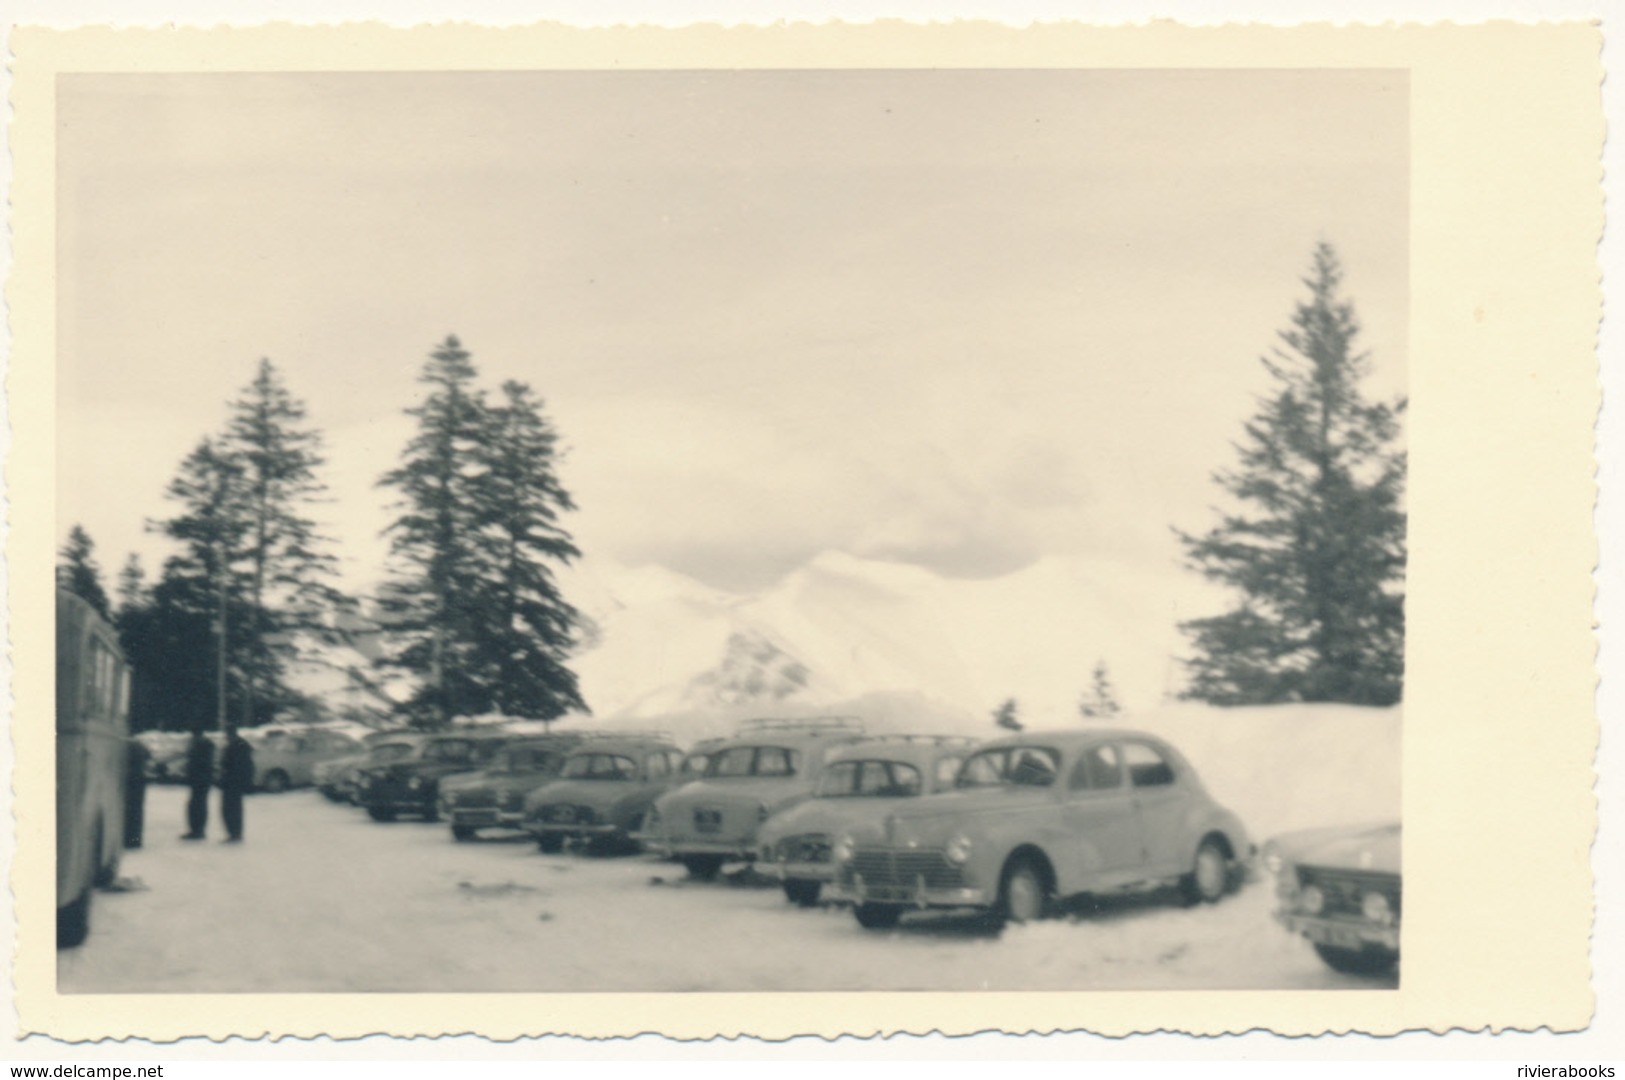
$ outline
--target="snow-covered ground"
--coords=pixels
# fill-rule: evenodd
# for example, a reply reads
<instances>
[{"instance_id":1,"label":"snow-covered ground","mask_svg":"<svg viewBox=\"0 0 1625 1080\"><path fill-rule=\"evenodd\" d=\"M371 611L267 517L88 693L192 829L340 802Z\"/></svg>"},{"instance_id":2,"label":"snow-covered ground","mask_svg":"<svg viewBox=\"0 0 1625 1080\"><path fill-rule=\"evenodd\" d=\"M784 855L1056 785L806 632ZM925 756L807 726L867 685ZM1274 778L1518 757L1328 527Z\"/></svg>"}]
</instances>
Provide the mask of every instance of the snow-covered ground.
<instances>
[{"instance_id":1,"label":"snow-covered ground","mask_svg":"<svg viewBox=\"0 0 1625 1080\"><path fill-rule=\"evenodd\" d=\"M777 890L744 876L707 885L686 880L680 868L645 857L542 856L524 840L453 843L446 826L407 822L384 826L308 791L250 799L246 844L179 842L184 790L152 787L149 791L147 847L127 854L122 874L136 889L98 895L90 942L58 956L63 992L176 991L548 991L1295 988L1392 986L1390 981L1336 975L1271 920L1272 891L1266 877L1212 907L1186 908L1162 892L1124 897L1047 922L995 932L978 920L952 915L914 915L892 932L865 931L840 908L793 910ZM1304 706L1226 711L1187 706L1137 717L1135 724L1170 736L1196 764L1214 795L1239 813L1260 840L1281 829L1398 817L1399 711Z\"/></svg>"}]
</instances>

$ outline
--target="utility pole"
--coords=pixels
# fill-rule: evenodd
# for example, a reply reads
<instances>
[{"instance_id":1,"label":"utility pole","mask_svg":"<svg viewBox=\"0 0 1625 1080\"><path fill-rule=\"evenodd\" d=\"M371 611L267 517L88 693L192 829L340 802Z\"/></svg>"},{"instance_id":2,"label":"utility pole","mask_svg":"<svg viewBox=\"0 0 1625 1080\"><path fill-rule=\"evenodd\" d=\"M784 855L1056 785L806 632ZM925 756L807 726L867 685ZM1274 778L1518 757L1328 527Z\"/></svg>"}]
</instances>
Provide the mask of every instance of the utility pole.
<instances>
[{"instance_id":1,"label":"utility pole","mask_svg":"<svg viewBox=\"0 0 1625 1080\"><path fill-rule=\"evenodd\" d=\"M215 539L215 559L217 598L216 636L217 640L217 725L223 737L230 736L227 700L227 600L224 541Z\"/></svg>"}]
</instances>

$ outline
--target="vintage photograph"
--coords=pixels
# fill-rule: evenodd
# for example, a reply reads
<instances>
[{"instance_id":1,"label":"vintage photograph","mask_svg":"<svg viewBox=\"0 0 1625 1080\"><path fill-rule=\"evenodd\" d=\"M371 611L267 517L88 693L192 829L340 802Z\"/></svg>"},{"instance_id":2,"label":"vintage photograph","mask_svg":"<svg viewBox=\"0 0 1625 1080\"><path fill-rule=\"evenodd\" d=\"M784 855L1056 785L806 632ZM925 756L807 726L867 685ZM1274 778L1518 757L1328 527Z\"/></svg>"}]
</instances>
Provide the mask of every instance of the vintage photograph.
<instances>
[{"instance_id":1,"label":"vintage photograph","mask_svg":"<svg viewBox=\"0 0 1625 1080\"><path fill-rule=\"evenodd\" d=\"M1409 74L1400 68L864 69L67 73L56 78L56 987L62 994L1173 990L1392 990L1402 984L1401 736L1405 687L1411 119Z\"/></svg>"}]
</instances>

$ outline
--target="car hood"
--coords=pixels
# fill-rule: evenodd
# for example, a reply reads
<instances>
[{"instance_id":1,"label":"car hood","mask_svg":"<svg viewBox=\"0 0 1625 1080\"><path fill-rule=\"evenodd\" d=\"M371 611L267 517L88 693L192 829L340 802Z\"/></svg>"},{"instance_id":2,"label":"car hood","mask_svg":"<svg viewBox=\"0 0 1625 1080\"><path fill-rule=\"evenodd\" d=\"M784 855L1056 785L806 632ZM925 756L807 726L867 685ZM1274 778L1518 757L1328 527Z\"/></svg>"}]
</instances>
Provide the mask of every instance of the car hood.
<instances>
[{"instance_id":1,"label":"car hood","mask_svg":"<svg viewBox=\"0 0 1625 1080\"><path fill-rule=\"evenodd\" d=\"M1284 834L1273 839L1269 846L1289 863L1346 869L1399 873L1401 865L1401 826L1397 822L1362 826L1319 828Z\"/></svg>"},{"instance_id":2,"label":"car hood","mask_svg":"<svg viewBox=\"0 0 1625 1080\"><path fill-rule=\"evenodd\" d=\"M837 836L850 832L871 821L883 821L886 815L905 802L913 801L913 797L852 796L848 797L813 798L774 815L759 829L758 838L765 842L796 835L819 833Z\"/></svg>"},{"instance_id":3,"label":"car hood","mask_svg":"<svg viewBox=\"0 0 1625 1080\"><path fill-rule=\"evenodd\" d=\"M527 808L556 803L600 807L609 805L639 789L641 783L637 781L591 780L572 779L568 780L554 780L531 792L526 801Z\"/></svg>"},{"instance_id":4,"label":"car hood","mask_svg":"<svg viewBox=\"0 0 1625 1080\"><path fill-rule=\"evenodd\" d=\"M733 780L702 780L689 783L663 797L659 804L662 813L702 804L715 805L742 803L772 807L805 798L808 792L807 786L800 781L781 778L742 778Z\"/></svg>"},{"instance_id":5,"label":"car hood","mask_svg":"<svg viewBox=\"0 0 1625 1080\"><path fill-rule=\"evenodd\" d=\"M1026 814L1038 809L1055 805L1052 789L1008 785L999 787L970 789L891 801L879 812L856 823L852 833L859 842L893 842L905 839L926 843L945 842L954 833L1003 817Z\"/></svg>"}]
</instances>

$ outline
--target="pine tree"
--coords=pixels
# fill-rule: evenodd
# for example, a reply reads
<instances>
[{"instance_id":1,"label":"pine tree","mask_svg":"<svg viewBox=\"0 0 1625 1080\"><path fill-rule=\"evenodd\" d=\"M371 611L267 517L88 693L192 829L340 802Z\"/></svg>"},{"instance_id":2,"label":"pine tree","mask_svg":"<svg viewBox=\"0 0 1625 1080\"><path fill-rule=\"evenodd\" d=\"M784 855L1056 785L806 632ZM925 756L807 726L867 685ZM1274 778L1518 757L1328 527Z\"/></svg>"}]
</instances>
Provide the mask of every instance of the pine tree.
<instances>
[{"instance_id":1,"label":"pine tree","mask_svg":"<svg viewBox=\"0 0 1625 1080\"><path fill-rule=\"evenodd\" d=\"M480 506L486 459L484 441L492 428L483 394L474 386L476 370L455 336L450 336L431 355L419 380L430 388L427 398L406 413L417 418L418 430L406 446L401 464L381 478L379 485L396 489L399 515L386 531L391 540L392 579L379 600L394 647L383 662L418 674L424 682L407 707L415 723L432 728L446 724L454 715L488 713L494 704L490 673L482 670L479 627L488 592L482 577L482 516Z\"/></svg>"},{"instance_id":2,"label":"pine tree","mask_svg":"<svg viewBox=\"0 0 1625 1080\"><path fill-rule=\"evenodd\" d=\"M148 601L145 573L137 554L132 552L127 557L126 562L119 575L118 586L119 608L120 612L144 606Z\"/></svg>"},{"instance_id":3,"label":"pine tree","mask_svg":"<svg viewBox=\"0 0 1625 1080\"><path fill-rule=\"evenodd\" d=\"M100 570L94 558L94 543L82 527L76 524L71 529L66 543L60 551L60 561L57 568L57 586L83 598L105 618L111 618L109 599L102 583Z\"/></svg>"},{"instance_id":4,"label":"pine tree","mask_svg":"<svg viewBox=\"0 0 1625 1080\"><path fill-rule=\"evenodd\" d=\"M1012 731L1019 732L1023 730L1024 726L1018 718L1018 703L1013 697L1004 701L995 712L994 719L997 726Z\"/></svg>"},{"instance_id":5,"label":"pine tree","mask_svg":"<svg viewBox=\"0 0 1625 1080\"><path fill-rule=\"evenodd\" d=\"M1307 299L1299 303L1278 347L1262 361L1278 388L1246 426L1239 468L1215 474L1215 482L1244 506L1199 537L1179 532L1190 567L1241 592L1240 605L1228 613L1183 623L1197 654L1186 663L1192 679L1183 696L1225 705L1298 701L1386 705L1400 700L1403 674L1405 519L1402 503L1407 459L1396 445L1405 402L1368 403L1359 390L1370 359L1353 348L1359 327L1352 306L1339 295L1342 273L1335 251L1323 242L1315 251Z\"/></svg>"},{"instance_id":6,"label":"pine tree","mask_svg":"<svg viewBox=\"0 0 1625 1080\"><path fill-rule=\"evenodd\" d=\"M242 723L251 725L270 718L270 704L292 696L281 686L282 656L296 653L292 632L303 629L324 633L328 628L327 614L346 605L344 599L329 583L336 572L336 560L322 549L326 541L305 511L326 491L316 474L323 462L320 433L306 426L306 408L288 392L269 359L261 359L255 378L234 403L222 449L241 467L246 534L241 555L247 577L247 601L237 622L249 660L242 700Z\"/></svg>"},{"instance_id":7,"label":"pine tree","mask_svg":"<svg viewBox=\"0 0 1625 1080\"><path fill-rule=\"evenodd\" d=\"M1121 712L1121 706L1116 697L1116 692L1109 678L1105 662L1102 660L1097 662L1093 670L1090 690L1080 702L1079 709L1082 716L1089 719L1110 718Z\"/></svg>"},{"instance_id":8,"label":"pine tree","mask_svg":"<svg viewBox=\"0 0 1625 1080\"><path fill-rule=\"evenodd\" d=\"M542 414L542 404L525 384L510 380L502 386L503 402L486 413L487 433L482 445L485 468L478 479L478 521L489 597L477 627L480 655L491 671L493 704L505 715L550 720L570 710L587 711L574 674L564 665L575 642L579 614L563 597L548 563L567 563L581 554L560 522L560 514L576 507L557 477L557 433Z\"/></svg>"},{"instance_id":9,"label":"pine tree","mask_svg":"<svg viewBox=\"0 0 1625 1080\"><path fill-rule=\"evenodd\" d=\"M179 513L152 526L183 545L180 552L166 561L160 582L153 590L148 640L137 642L137 652L147 656L146 677L169 689L176 712L186 715L188 726L199 731L225 719L218 690L223 677L228 697L237 696L243 684L243 672L254 663L233 623L246 605L246 578L239 567L250 525L242 464L207 437L185 458L165 495L180 505Z\"/></svg>"}]
</instances>

